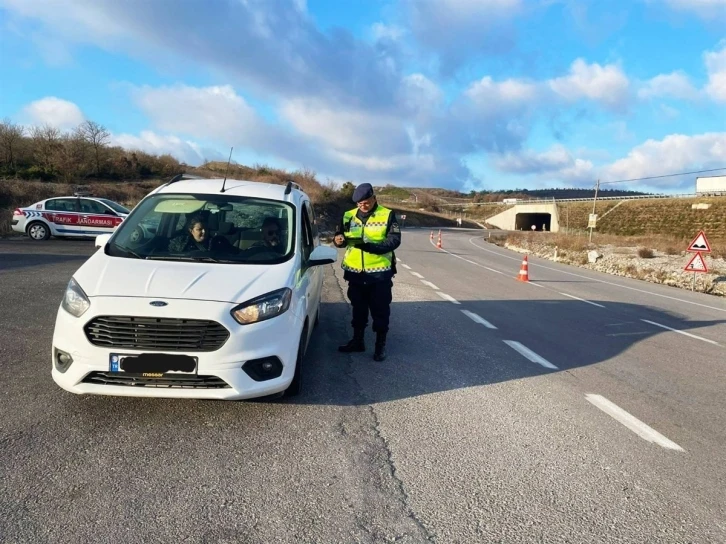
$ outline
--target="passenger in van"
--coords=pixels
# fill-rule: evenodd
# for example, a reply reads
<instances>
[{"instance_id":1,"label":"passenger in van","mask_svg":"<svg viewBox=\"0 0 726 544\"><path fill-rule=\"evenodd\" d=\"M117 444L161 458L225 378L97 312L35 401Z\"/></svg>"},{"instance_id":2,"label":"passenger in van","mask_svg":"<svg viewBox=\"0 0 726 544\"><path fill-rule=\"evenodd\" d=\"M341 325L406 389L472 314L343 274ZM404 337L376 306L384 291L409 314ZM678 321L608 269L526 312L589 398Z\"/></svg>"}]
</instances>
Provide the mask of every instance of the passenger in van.
<instances>
[{"instance_id":1,"label":"passenger in van","mask_svg":"<svg viewBox=\"0 0 726 544\"><path fill-rule=\"evenodd\" d=\"M207 228L204 221L201 216L197 215L191 217L187 222L185 226L184 233L177 236L171 239L168 247L170 252L179 253L198 250L207 251L210 249L210 238L207 233Z\"/></svg>"}]
</instances>

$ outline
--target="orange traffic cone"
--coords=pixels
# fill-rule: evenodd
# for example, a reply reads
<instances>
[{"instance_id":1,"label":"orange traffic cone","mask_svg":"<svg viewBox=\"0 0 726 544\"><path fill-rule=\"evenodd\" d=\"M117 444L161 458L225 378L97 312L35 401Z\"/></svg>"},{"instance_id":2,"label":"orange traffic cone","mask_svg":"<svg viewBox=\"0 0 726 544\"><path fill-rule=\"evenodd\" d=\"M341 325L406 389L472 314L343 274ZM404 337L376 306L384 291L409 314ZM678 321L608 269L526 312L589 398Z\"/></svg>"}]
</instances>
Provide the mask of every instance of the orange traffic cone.
<instances>
[{"instance_id":1,"label":"orange traffic cone","mask_svg":"<svg viewBox=\"0 0 726 544\"><path fill-rule=\"evenodd\" d=\"M432 229L430 235L430 240L433 240L434 238L434 234Z\"/></svg>"},{"instance_id":2,"label":"orange traffic cone","mask_svg":"<svg viewBox=\"0 0 726 544\"><path fill-rule=\"evenodd\" d=\"M525 254L522 262L519 274L517 278L518 281L529 282L528 267L528 256Z\"/></svg>"},{"instance_id":3,"label":"orange traffic cone","mask_svg":"<svg viewBox=\"0 0 726 544\"><path fill-rule=\"evenodd\" d=\"M438 241L436 246L438 249L442 249L442 244L441 231L439 231L438 237Z\"/></svg>"}]
</instances>

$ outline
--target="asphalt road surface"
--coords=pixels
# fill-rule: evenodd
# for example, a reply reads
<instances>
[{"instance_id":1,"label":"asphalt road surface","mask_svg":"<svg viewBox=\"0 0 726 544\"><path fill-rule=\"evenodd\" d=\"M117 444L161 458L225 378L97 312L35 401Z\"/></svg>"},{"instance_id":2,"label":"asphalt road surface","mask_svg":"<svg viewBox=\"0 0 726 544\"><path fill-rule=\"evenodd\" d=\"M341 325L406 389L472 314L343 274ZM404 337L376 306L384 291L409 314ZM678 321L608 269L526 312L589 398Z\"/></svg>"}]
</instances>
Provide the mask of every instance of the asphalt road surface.
<instances>
[{"instance_id":1,"label":"asphalt road surface","mask_svg":"<svg viewBox=\"0 0 726 544\"><path fill-rule=\"evenodd\" d=\"M530 283L516 282L522 256L487 243L481 231L443 230L443 250L435 249L426 230L405 230L396 277L388 358L383 364L372 361L373 334L368 332L369 353L346 356L335 349L348 338L350 314L338 263L326 269L323 315L304 363L304 394L290 402L223 402L79 396L64 392L51 381L49 354L54 317L68 278L93 250L91 242L0 240L0 367L3 389L0 402L0 542L105 542L296 543L649 542L726 542L726 299L611 276L532 258L529 262Z\"/></svg>"}]
</instances>

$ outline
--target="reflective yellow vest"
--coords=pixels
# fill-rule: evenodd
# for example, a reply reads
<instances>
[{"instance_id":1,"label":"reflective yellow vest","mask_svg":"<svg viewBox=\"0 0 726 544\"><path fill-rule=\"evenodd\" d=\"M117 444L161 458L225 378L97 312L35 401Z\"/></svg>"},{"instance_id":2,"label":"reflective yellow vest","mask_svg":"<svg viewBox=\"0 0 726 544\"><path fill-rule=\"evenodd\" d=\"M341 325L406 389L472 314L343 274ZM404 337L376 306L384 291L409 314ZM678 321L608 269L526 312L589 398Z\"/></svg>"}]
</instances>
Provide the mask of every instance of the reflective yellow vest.
<instances>
[{"instance_id":1,"label":"reflective yellow vest","mask_svg":"<svg viewBox=\"0 0 726 544\"><path fill-rule=\"evenodd\" d=\"M386 230L391 210L379 205L364 225L356 216L357 209L350 210L344 213L343 221L346 238L362 238L363 242L379 243L385 241L387 235ZM352 245L348 245L341 267L345 270L358 273L365 272L369 273L384 272L391 270L392 266L393 252L389 252L381 255L366 252Z\"/></svg>"}]
</instances>

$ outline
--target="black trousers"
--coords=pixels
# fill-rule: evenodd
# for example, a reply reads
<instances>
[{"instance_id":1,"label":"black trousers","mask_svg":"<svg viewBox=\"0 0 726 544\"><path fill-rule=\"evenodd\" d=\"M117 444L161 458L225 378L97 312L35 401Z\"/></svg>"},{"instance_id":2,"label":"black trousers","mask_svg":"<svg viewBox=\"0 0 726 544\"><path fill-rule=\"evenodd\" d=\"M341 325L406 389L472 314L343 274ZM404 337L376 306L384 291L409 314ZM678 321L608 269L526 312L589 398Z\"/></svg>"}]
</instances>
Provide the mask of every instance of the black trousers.
<instances>
[{"instance_id":1,"label":"black trousers","mask_svg":"<svg viewBox=\"0 0 726 544\"><path fill-rule=\"evenodd\" d=\"M372 327L374 332L387 333L389 329L390 307L392 300L392 279L383 281L364 284L362 283L350 282L347 291L347 295L352 305L352 325L354 329L363 329L367 326L369 312L372 319Z\"/></svg>"}]
</instances>

